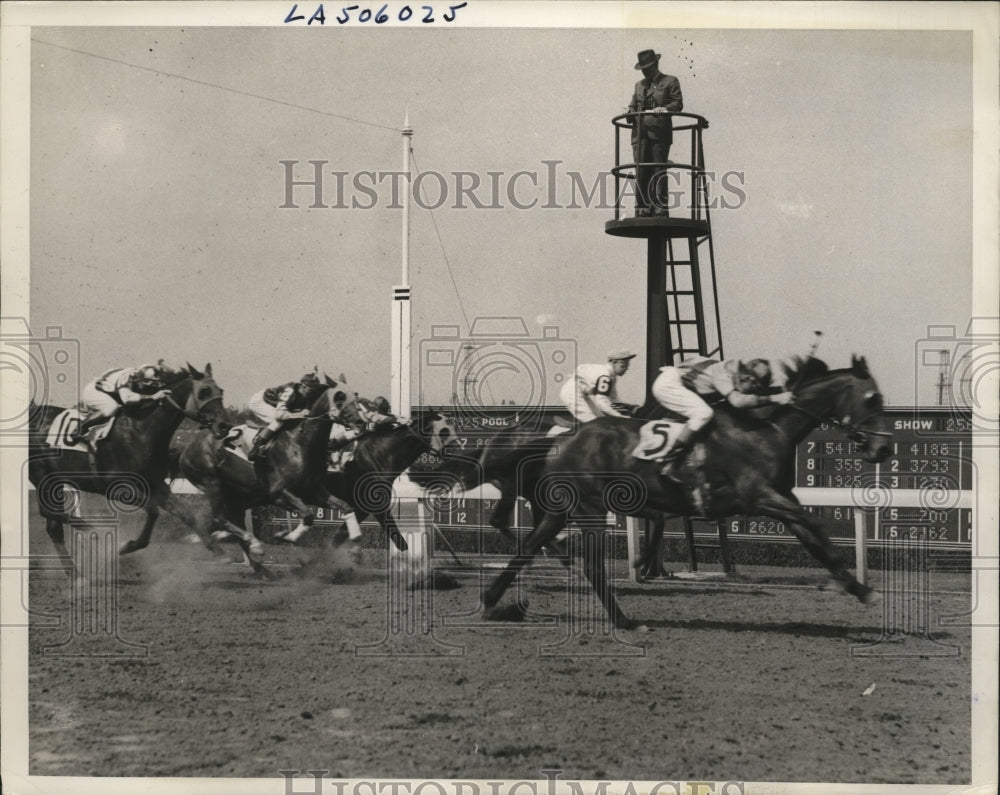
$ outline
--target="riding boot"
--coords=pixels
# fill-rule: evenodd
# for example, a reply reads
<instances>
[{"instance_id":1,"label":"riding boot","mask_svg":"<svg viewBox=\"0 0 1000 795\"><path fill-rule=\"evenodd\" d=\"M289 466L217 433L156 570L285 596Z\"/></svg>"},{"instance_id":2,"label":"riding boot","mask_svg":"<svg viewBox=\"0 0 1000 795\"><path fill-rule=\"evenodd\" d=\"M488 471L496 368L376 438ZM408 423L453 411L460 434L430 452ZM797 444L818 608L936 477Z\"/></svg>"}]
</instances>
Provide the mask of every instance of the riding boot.
<instances>
[{"instance_id":1,"label":"riding boot","mask_svg":"<svg viewBox=\"0 0 1000 795\"><path fill-rule=\"evenodd\" d=\"M678 472L679 466L684 457L691 449L696 432L692 430L689 426L685 425L681 430L673 445L664 460L664 465L661 470L661 474L672 480L678 480Z\"/></svg>"},{"instance_id":2,"label":"riding boot","mask_svg":"<svg viewBox=\"0 0 1000 795\"><path fill-rule=\"evenodd\" d=\"M253 446L248 456L248 461L255 462L265 458L264 447L277 433L270 428L266 427L259 432L254 441Z\"/></svg>"},{"instance_id":3,"label":"riding boot","mask_svg":"<svg viewBox=\"0 0 1000 795\"><path fill-rule=\"evenodd\" d=\"M105 417L101 414L93 414L80 421L76 429L67 435L65 441L70 445L75 445L82 441L87 441L89 432L92 428L105 420Z\"/></svg>"}]
</instances>

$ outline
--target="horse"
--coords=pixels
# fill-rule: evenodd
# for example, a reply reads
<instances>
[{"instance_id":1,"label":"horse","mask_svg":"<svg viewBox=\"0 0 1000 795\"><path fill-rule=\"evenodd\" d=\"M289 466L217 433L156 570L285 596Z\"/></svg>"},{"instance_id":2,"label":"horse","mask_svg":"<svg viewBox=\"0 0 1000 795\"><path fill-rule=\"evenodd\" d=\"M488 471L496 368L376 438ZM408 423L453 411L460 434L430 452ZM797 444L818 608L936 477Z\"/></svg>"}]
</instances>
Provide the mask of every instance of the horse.
<instances>
[{"instance_id":1,"label":"horse","mask_svg":"<svg viewBox=\"0 0 1000 795\"><path fill-rule=\"evenodd\" d=\"M517 498L521 497L534 505L540 498L537 488L548 459L558 451L560 441L565 442L567 437L560 435L548 435L546 431L527 426L513 426L503 429L489 439L471 455L446 447L443 452L441 465L432 468L410 472L410 479L441 499L456 491L467 491L488 483L493 484L500 492L500 497L488 521L502 535L512 541L518 540L511 529L513 509ZM564 553L558 544L549 544L556 557L563 559ZM540 520L541 512L535 511L532 516L535 524Z\"/></svg>"},{"instance_id":2,"label":"horse","mask_svg":"<svg viewBox=\"0 0 1000 795\"><path fill-rule=\"evenodd\" d=\"M55 444L49 444L52 424L67 409L50 405L33 406L29 428L29 480L36 487L40 514L46 519L46 530L60 558L64 570L72 577L76 571L64 541L64 524L70 521L72 506L66 496L66 487L99 494L145 509L146 519L139 537L122 545L119 554L134 552L147 546L161 508L186 520L191 520L190 512L170 491L167 481L170 441L184 418L193 419L210 434L223 435L228 426L222 400L223 390L213 381L211 363L201 372L188 364L179 371L164 370L164 384L171 394L158 402L122 407L105 438L97 441L92 451L81 444L66 447L64 439L69 423L56 434ZM202 533L202 539L208 548L215 548L211 538Z\"/></svg>"},{"instance_id":3,"label":"horse","mask_svg":"<svg viewBox=\"0 0 1000 795\"><path fill-rule=\"evenodd\" d=\"M254 464L226 448L224 440L204 431L195 434L179 451L176 458L177 471L205 493L208 499L212 524L224 527L236 537L254 571L265 576L269 574L262 564L263 544L245 527L245 512L248 508L272 504L299 513L303 527L310 528L316 517L311 505L330 507L350 514L351 506L327 492L322 483L327 470L327 449L331 428L347 396L328 380L305 393L310 412L307 417L289 422L287 427L271 440L266 458Z\"/></svg>"},{"instance_id":4,"label":"horse","mask_svg":"<svg viewBox=\"0 0 1000 795\"><path fill-rule=\"evenodd\" d=\"M789 375L795 402L776 408L768 419L749 416L723 404L687 459L689 483L680 483L659 475L660 462L639 459L631 454L640 440L640 424L633 420L605 417L584 424L547 464L538 487L546 497L534 508L545 512L526 541L524 552L514 558L483 592L482 605L487 619L520 570L529 564L541 547L573 520L584 533L583 555L585 572L616 628L634 627L619 607L606 577L602 539L607 511L656 520L666 513L721 518L735 514L756 514L784 521L812 556L822 563L844 590L867 603L874 591L856 580L820 525L793 496L795 447L822 421L829 422L858 444L860 454L869 461L882 462L892 453L891 436L883 411L883 399L863 357L853 357L850 368L832 371L819 359L798 360Z\"/></svg>"},{"instance_id":5,"label":"horse","mask_svg":"<svg viewBox=\"0 0 1000 795\"><path fill-rule=\"evenodd\" d=\"M392 500L392 484L421 454L429 451L440 455L455 431L443 414L431 408L418 414L409 422L369 433L359 438L352 457L340 471L328 471L323 481L325 489L351 506L360 521L370 515L374 516L384 531L399 550L405 551L408 546L391 514ZM294 541L298 535L294 532L287 537Z\"/></svg>"}]
</instances>

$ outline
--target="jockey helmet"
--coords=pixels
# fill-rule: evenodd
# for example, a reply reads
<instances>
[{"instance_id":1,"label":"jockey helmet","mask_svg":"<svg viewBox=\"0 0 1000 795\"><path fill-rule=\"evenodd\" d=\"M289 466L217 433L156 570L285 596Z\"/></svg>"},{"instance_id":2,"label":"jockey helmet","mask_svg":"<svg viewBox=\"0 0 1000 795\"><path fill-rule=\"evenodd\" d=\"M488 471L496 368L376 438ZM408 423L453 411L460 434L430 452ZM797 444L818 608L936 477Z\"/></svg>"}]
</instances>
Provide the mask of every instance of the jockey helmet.
<instances>
[{"instance_id":1,"label":"jockey helmet","mask_svg":"<svg viewBox=\"0 0 1000 795\"><path fill-rule=\"evenodd\" d=\"M299 382L303 387L313 388L319 384L319 379L315 373L309 372L302 376Z\"/></svg>"},{"instance_id":2,"label":"jockey helmet","mask_svg":"<svg viewBox=\"0 0 1000 795\"><path fill-rule=\"evenodd\" d=\"M388 400L383 396L377 396L373 401L373 408L378 412L386 415L391 414L391 406Z\"/></svg>"},{"instance_id":3,"label":"jockey helmet","mask_svg":"<svg viewBox=\"0 0 1000 795\"><path fill-rule=\"evenodd\" d=\"M137 370L135 378L140 385L152 387L162 385L162 380L161 373L157 366L150 364L142 364Z\"/></svg>"}]
</instances>

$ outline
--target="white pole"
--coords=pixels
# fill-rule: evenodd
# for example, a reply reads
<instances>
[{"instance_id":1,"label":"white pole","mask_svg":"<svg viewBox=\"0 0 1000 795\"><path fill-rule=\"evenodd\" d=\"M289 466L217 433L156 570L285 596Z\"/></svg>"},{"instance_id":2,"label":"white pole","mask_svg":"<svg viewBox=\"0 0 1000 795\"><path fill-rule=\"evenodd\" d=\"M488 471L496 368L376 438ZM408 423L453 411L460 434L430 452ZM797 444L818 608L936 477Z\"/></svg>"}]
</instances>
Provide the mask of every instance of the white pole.
<instances>
[{"instance_id":1,"label":"white pole","mask_svg":"<svg viewBox=\"0 0 1000 795\"><path fill-rule=\"evenodd\" d=\"M413 131L410 127L407 113L404 121L403 136L403 159L404 187L402 201L403 217L402 221L401 284L393 286L391 355L392 363L390 402L395 415L408 418L411 412L410 395L411 321L410 316L409 253L409 200L411 187L410 170L410 150Z\"/></svg>"}]
</instances>

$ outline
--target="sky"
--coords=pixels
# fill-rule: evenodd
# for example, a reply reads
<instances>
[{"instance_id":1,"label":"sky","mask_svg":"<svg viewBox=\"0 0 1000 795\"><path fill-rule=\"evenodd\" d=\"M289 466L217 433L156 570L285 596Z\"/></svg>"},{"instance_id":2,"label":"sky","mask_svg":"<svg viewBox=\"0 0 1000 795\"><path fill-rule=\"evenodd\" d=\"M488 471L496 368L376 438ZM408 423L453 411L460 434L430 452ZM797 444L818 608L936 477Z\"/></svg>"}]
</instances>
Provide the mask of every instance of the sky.
<instances>
[{"instance_id":1,"label":"sky","mask_svg":"<svg viewBox=\"0 0 1000 795\"><path fill-rule=\"evenodd\" d=\"M612 117L624 111L639 73L633 68L639 49L661 52L661 70L679 77L687 111L709 119L703 141L709 170L738 176L746 201L711 214L724 350L728 356L779 356L806 351L816 329L824 333L818 354L835 367L848 365L851 353L865 354L890 406L934 403L936 371L924 354L929 325L964 335L973 312L973 36L962 30L750 30L676 27L666 12L640 28L487 28L39 26L30 31L30 323L33 333L52 325L79 342L82 381L110 367L154 360L211 364L230 404L241 405L257 389L294 378L316 365L367 395L389 393L391 286L400 282L402 212L387 180L369 194L351 187L361 172L393 172L403 167L403 118L411 123L414 172L437 172L447 186L447 200L431 211L441 181L423 178L424 199L410 208L413 403L442 404L462 388L453 368L428 365L427 349L459 350L474 318L520 318L543 358L558 348L569 362L603 361L609 349L628 347L640 354L618 387L623 399L642 402L645 364L646 244L605 234L609 207L567 207L572 171L589 187L615 164ZM539 400L538 385L497 365L479 388L482 402ZM313 188L296 186L286 207L287 160L297 181L312 178L311 160L324 160L324 207L313 208ZM456 206L456 171L481 180L478 197L490 207ZM440 342L434 326L458 326L459 337ZM374 207L339 207L335 172L345 173L341 203ZM550 371L548 388L541 402L557 403ZM491 202L490 178L499 185L499 202Z\"/></svg>"}]
</instances>

